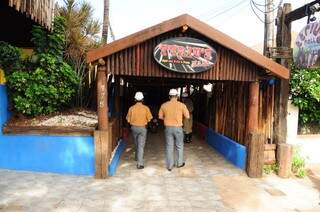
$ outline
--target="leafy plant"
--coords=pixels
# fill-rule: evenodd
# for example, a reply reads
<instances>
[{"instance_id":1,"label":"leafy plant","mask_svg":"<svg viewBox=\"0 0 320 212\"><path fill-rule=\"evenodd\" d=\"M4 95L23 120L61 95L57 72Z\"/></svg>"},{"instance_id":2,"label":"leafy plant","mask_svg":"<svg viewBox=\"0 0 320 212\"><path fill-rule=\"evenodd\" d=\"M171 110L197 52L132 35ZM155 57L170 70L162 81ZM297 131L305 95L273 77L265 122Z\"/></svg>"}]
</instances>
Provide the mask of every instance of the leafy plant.
<instances>
[{"instance_id":1,"label":"leafy plant","mask_svg":"<svg viewBox=\"0 0 320 212\"><path fill-rule=\"evenodd\" d=\"M273 173L275 174L277 173L279 168L278 166L279 165L275 163L275 164L268 165L264 165L263 167L263 171L265 174L269 174Z\"/></svg>"},{"instance_id":2,"label":"leafy plant","mask_svg":"<svg viewBox=\"0 0 320 212\"><path fill-rule=\"evenodd\" d=\"M10 94L16 110L21 113L32 116L41 114L45 114L55 112L61 109L62 107L67 106L75 93L75 89L79 80L76 74L70 65L63 61L63 48L65 44L64 31L64 19L60 17L56 17L54 23L54 30L48 33L42 27L35 26L32 31L33 36L32 40L35 44L35 53L30 61L25 61L25 64L29 63L28 67L26 66L21 67L19 70L15 70L7 76L8 86L10 90ZM33 69L28 69L29 66Z\"/></svg>"},{"instance_id":3,"label":"leafy plant","mask_svg":"<svg viewBox=\"0 0 320 212\"><path fill-rule=\"evenodd\" d=\"M9 75L11 71L12 71L15 69L19 69L21 66L22 61L21 58L21 53L20 49L9 44L3 41L0 41L0 68L4 70L6 75Z\"/></svg>"},{"instance_id":4,"label":"leafy plant","mask_svg":"<svg viewBox=\"0 0 320 212\"><path fill-rule=\"evenodd\" d=\"M305 162L305 158L303 158L300 154L300 147L296 146L295 145L294 152L292 162L292 171L295 176L302 178L306 176Z\"/></svg>"},{"instance_id":5,"label":"leafy plant","mask_svg":"<svg viewBox=\"0 0 320 212\"><path fill-rule=\"evenodd\" d=\"M65 47L64 58L73 68L77 74L80 81L77 88L74 102L75 106L83 107L87 104L89 93L90 87L89 83L86 82L86 78L88 78L88 69L85 58L87 50L101 45L99 34L101 25L98 20L93 17L93 9L91 5L85 1L69 0L64 0L64 5L58 5L57 3L55 10L58 15L64 17L66 25L65 31L64 32L66 40Z\"/></svg>"},{"instance_id":6,"label":"leafy plant","mask_svg":"<svg viewBox=\"0 0 320 212\"><path fill-rule=\"evenodd\" d=\"M17 71L8 77L8 84L12 92L13 101L16 109L20 112L27 115L34 115L51 113L56 111L67 105L72 96L75 92L75 87L78 82L77 77L70 66L63 62L59 61L50 54L41 54L39 57L39 66L32 72L23 72Z\"/></svg>"},{"instance_id":7,"label":"leafy plant","mask_svg":"<svg viewBox=\"0 0 320 212\"><path fill-rule=\"evenodd\" d=\"M290 83L290 90L293 104L299 107L299 122L303 124L312 123L316 123L320 124L320 67L311 69L312 68L300 69L292 65L291 71L292 71Z\"/></svg>"}]
</instances>

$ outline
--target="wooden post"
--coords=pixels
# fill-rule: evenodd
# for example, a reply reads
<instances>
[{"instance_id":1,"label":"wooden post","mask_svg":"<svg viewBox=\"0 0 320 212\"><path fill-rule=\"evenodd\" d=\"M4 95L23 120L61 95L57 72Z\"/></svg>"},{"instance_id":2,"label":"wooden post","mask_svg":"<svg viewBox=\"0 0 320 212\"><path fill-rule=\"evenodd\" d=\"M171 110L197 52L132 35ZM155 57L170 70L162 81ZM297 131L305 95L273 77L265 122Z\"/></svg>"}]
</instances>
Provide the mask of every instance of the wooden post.
<instances>
[{"instance_id":1,"label":"wooden post","mask_svg":"<svg viewBox=\"0 0 320 212\"><path fill-rule=\"evenodd\" d=\"M278 144L277 151L277 157L279 169L278 171L278 175L281 177L286 178L290 177L291 173L292 159L293 150L292 145L288 144Z\"/></svg>"},{"instance_id":2,"label":"wooden post","mask_svg":"<svg viewBox=\"0 0 320 212\"><path fill-rule=\"evenodd\" d=\"M254 178L258 178L262 177L263 173L264 157L264 144L263 135L261 134L253 133L249 133L248 138L249 141L247 163L247 172L248 176Z\"/></svg>"},{"instance_id":3,"label":"wooden post","mask_svg":"<svg viewBox=\"0 0 320 212\"><path fill-rule=\"evenodd\" d=\"M102 131L96 130L98 131L94 131L94 138L95 158L95 178L99 179L103 179L107 178L108 174L108 164L109 164L111 148L109 144L109 138L108 131Z\"/></svg>"},{"instance_id":4,"label":"wooden post","mask_svg":"<svg viewBox=\"0 0 320 212\"><path fill-rule=\"evenodd\" d=\"M106 68L105 63L103 59L99 59L99 63L97 77L97 103L98 123L98 129L101 130L108 130L108 106L107 102L108 102L107 98L108 94L106 78Z\"/></svg>"},{"instance_id":5,"label":"wooden post","mask_svg":"<svg viewBox=\"0 0 320 212\"><path fill-rule=\"evenodd\" d=\"M247 125L247 135L256 133L258 129L258 119L259 101L259 82L251 82L249 86L249 97L248 106ZM246 147L248 144L248 142L246 142Z\"/></svg>"},{"instance_id":6,"label":"wooden post","mask_svg":"<svg viewBox=\"0 0 320 212\"><path fill-rule=\"evenodd\" d=\"M98 129L100 130L94 132L95 157L95 177L98 179L105 179L108 175L108 164L109 164L111 148L110 143L108 127L109 127L108 118L107 84L106 75L106 68L105 63L103 59L99 59L99 63L97 77L97 102L98 124Z\"/></svg>"},{"instance_id":7,"label":"wooden post","mask_svg":"<svg viewBox=\"0 0 320 212\"><path fill-rule=\"evenodd\" d=\"M247 124L247 128L246 145L248 150L247 163L247 173L249 177L262 177L263 166L264 162L264 145L263 136L257 132L258 130L258 123L259 101L259 82L251 82L249 86L249 100L248 107Z\"/></svg>"},{"instance_id":8,"label":"wooden post","mask_svg":"<svg viewBox=\"0 0 320 212\"><path fill-rule=\"evenodd\" d=\"M277 144L282 143L287 143L287 109L289 90L289 80L281 79L276 83L275 88L275 93L278 95L275 95L274 121L274 139ZM277 27L277 47L286 47L291 48L291 23L286 23L285 20L286 15L291 11L291 4L284 4L284 8L279 8L278 15L279 23ZM289 67L290 60L286 59L278 59L277 62L286 67Z\"/></svg>"}]
</instances>

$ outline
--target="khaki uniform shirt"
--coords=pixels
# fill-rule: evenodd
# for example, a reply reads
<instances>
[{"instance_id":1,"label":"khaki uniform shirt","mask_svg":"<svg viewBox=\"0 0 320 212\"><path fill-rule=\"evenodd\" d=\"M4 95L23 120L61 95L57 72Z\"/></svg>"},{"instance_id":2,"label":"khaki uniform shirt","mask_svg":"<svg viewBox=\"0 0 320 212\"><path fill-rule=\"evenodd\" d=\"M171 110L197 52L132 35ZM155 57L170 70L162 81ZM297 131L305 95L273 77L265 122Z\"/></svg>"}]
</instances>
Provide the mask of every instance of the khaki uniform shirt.
<instances>
[{"instance_id":1,"label":"khaki uniform shirt","mask_svg":"<svg viewBox=\"0 0 320 212\"><path fill-rule=\"evenodd\" d=\"M177 100L176 98L172 98L171 100L161 105L159 112L159 118L164 120L164 125L170 127L179 127L183 126L183 123L182 122L184 117L188 119L190 116L189 117L189 112L185 104L182 103L178 101Z\"/></svg>"},{"instance_id":2,"label":"khaki uniform shirt","mask_svg":"<svg viewBox=\"0 0 320 212\"><path fill-rule=\"evenodd\" d=\"M152 119L152 115L149 108L141 103L142 102L137 102L137 103L129 108L128 113L126 118L129 123L134 126L146 126L148 122Z\"/></svg>"}]
</instances>

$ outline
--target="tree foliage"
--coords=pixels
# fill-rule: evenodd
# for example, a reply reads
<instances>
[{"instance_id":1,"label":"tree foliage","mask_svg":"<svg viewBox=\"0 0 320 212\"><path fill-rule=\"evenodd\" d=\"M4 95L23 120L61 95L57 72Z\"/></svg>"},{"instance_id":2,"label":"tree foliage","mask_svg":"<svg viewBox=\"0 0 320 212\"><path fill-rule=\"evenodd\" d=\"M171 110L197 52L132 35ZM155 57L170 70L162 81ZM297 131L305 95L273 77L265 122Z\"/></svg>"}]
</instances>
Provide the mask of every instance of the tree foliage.
<instances>
[{"instance_id":1,"label":"tree foliage","mask_svg":"<svg viewBox=\"0 0 320 212\"><path fill-rule=\"evenodd\" d=\"M42 114L46 114L58 111L69 104L70 101L75 92L75 88L78 83L78 77L70 65L63 61L63 50L65 45L64 26L65 26L63 17L56 17L54 21L54 30L51 32L47 32L44 28L37 26L34 27L32 31L32 40L35 45L35 52L32 58L27 59L24 61L22 66L13 65L14 69L7 67L8 73L7 78L11 101L13 102L15 110L23 114L32 116ZM15 49L11 45L9 49ZM10 61L6 61L4 64L8 63Z\"/></svg>"},{"instance_id":2,"label":"tree foliage","mask_svg":"<svg viewBox=\"0 0 320 212\"><path fill-rule=\"evenodd\" d=\"M57 16L54 21L53 31L49 33L48 33L40 26L34 26L32 30L32 37L31 41L35 44L35 49L34 49L36 54L49 54L54 56L58 59L62 59L63 57L64 50L66 41L64 33L65 27L65 20L62 16Z\"/></svg>"},{"instance_id":3,"label":"tree foliage","mask_svg":"<svg viewBox=\"0 0 320 212\"><path fill-rule=\"evenodd\" d=\"M299 120L302 124L315 123L320 123L320 67L311 69L311 68L300 69L294 66L291 69L291 76L290 85L292 100L293 104L299 107Z\"/></svg>"},{"instance_id":4,"label":"tree foliage","mask_svg":"<svg viewBox=\"0 0 320 212\"><path fill-rule=\"evenodd\" d=\"M20 58L21 53L19 48L12 46L9 44L3 41L0 41L0 68L4 70L6 75L9 75L11 71L20 67L22 62Z\"/></svg>"},{"instance_id":5,"label":"tree foliage","mask_svg":"<svg viewBox=\"0 0 320 212\"><path fill-rule=\"evenodd\" d=\"M65 32L66 43L64 55L65 60L73 67L77 74L81 82L78 84L77 93L75 101L75 106L82 106L86 104L85 102L87 93L83 92L88 89L84 89L86 83L85 79L88 73L87 70L88 70L85 58L87 50L95 47L100 45L100 38L99 36L101 25L98 20L93 18L93 9L91 5L85 1L69 0L64 0L64 4L60 6L57 3L55 12L56 11L58 15L64 17L66 25Z\"/></svg>"}]
</instances>

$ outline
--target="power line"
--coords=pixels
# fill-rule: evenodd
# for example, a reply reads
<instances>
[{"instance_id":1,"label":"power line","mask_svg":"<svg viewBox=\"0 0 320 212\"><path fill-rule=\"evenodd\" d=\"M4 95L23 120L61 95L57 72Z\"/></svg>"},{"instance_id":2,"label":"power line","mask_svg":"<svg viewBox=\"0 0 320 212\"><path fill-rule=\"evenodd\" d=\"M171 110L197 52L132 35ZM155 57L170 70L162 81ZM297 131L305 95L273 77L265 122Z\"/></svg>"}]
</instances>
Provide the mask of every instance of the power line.
<instances>
[{"instance_id":1,"label":"power line","mask_svg":"<svg viewBox=\"0 0 320 212\"><path fill-rule=\"evenodd\" d=\"M250 5L251 9L255 15L262 23L269 24L273 23L275 20L275 18L269 22L265 22L260 16L257 12L256 10L257 10L264 14L264 15L273 12L279 8L282 4L283 0L280 0L280 1L277 7L273 6L274 7L273 8L267 11L265 10L261 10L258 6L258 5L260 6L261 5L262 7L262 4L257 3L253 0L250 0ZM269 3L267 4L265 4L265 6L272 5ZM273 5L273 3L271 4Z\"/></svg>"},{"instance_id":2,"label":"power line","mask_svg":"<svg viewBox=\"0 0 320 212\"><path fill-rule=\"evenodd\" d=\"M208 21L216 17L228 12L233 9L237 7L246 2L248 1L246 0L242 0L244 1L241 1L233 6L222 11L216 14L212 14L214 15L206 19Z\"/></svg>"},{"instance_id":3,"label":"power line","mask_svg":"<svg viewBox=\"0 0 320 212\"><path fill-rule=\"evenodd\" d=\"M276 10L282 5L283 0L280 0L278 5L276 8L275 5L273 3L269 3L264 5L256 3L255 1L251 0L250 0L256 9L265 14L268 13L274 12ZM269 6L272 5L273 8L269 10L265 11L267 10L265 8ZM261 7L264 7L264 9L259 8Z\"/></svg>"}]
</instances>

